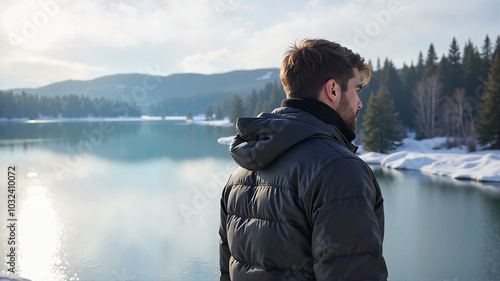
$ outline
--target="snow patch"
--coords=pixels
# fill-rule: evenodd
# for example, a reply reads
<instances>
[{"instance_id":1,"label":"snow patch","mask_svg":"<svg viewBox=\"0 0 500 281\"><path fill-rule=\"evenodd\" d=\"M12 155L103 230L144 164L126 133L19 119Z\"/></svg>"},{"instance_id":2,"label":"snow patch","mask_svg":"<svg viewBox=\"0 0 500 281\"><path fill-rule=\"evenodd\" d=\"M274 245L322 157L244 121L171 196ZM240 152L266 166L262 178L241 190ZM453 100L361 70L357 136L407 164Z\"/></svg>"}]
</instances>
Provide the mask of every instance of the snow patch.
<instances>
[{"instance_id":1,"label":"snow patch","mask_svg":"<svg viewBox=\"0 0 500 281\"><path fill-rule=\"evenodd\" d=\"M439 149L447 139L443 138L438 138L422 140L416 140L407 138L403 140L403 145L399 147L393 152L389 154L385 154L370 152L361 154L360 157L369 164L380 164L388 168L397 169L417 170L427 174L439 175L459 179L463 179L486 182L500 182L500 150L495 150L481 151L468 153L465 147L449 149Z\"/></svg>"},{"instance_id":2,"label":"snow patch","mask_svg":"<svg viewBox=\"0 0 500 281\"><path fill-rule=\"evenodd\" d=\"M439 137L431 139L419 140L409 138L403 139L403 144L391 153L385 154L374 152L366 152L361 146L358 150L360 158L364 160L367 164L379 164L385 167L400 170L416 170L423 173L450 177L456 179L464 179L485 182L500 182L500 150L491 150L468 153L466 147L447 149L443 149L446 138ZM234 137L229 135L229 137L219 138L218 143L229 145Z\"/></svg>"},{"instance_id":3,"label":"snow patch","mask_svg":"<svg viewBox=\"0 0 500 281\"><path fill-rule=\"evenodd\" d=\"M189 124L200 125L209 126L213 126L228 127L233 126L233 123L229 122L229 120L228 119L220 120L198 120L194 119L192 120L186 120L186 123Z\"/></svg>"},{"instance_id":4,"label":"snow patch","mask_svg":"<svg viewBox=\"0 0 500 281\"><path fill-rule=\"evenodd\" d=\"M185 120L187 124L200 125L209 126L213 126L228 127L233 126L233 122L232 124L227 117L221 120L206 120L206 116L203 114L200 114L193 116L193 119L186 119L184 116L184 120Z\"/></svg>"},{"instance_id":5,"label":"snow patch","mask_svg":"<svg viewBox=\"0 0 500 281\"><path fill-rule=\"evenodd\" d=\"M273 73L274 72L270 71L268 72L262 76L261 77L257 77L256 80L268 80L272 78L273 77Z\"/></svg>"},{"instance_id":6,"label":"snow patch","mask_svg":"<svg viewBox=\"0 0 500 281\"><path fill-rule=\"evenodd\" d=\"M219 144L230 145L232 141L234 138L234 136L230 136L226 137L217 138L219 139L217 140Z\"/></svg>"}]
</instances>

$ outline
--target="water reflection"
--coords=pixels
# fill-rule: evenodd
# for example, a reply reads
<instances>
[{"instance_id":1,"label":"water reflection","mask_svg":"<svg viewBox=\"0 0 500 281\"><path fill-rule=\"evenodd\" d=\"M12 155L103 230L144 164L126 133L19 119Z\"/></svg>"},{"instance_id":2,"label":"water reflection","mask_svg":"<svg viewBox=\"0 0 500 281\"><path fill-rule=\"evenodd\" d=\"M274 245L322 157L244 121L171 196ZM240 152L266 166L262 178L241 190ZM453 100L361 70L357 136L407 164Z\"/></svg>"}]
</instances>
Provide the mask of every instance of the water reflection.
<instances>
[{"instance_id":1,"label":"water reflection","mask_svg":"<svg viewBox=\"0 0 500 281\"><path fill-rule=\"evenodd\" d=\"M48 186L43 185L37 178L37 172L33 170L27 174L28 184L25 189L17 192L23 194L17 198L22 197L22 204L19 209L18 222L19 226L18 235L19 274L24 277L34 280L72 280L68 275L68 264L65 258L65 251L62 239L64 232L64 227L61 223L58 212L55 208Z\"/></svg>"},{"instance_id":2,"label":"water reflection","mask_svg":"<svg viewBox=\"0 0 500 281\"><path fill-rule=\"evenodd\" d=\"M487 280L498 277L499 270L500 246L499 241L500 219L487 214L495 213L500 205L498 193L500 185L492 183L485 184L465 181L458 181L450 178L426 175L416 171L401 171L372 166L381 186L385 201L386 219L385 255L392 279L406 279L410 276L417 279L472 279ZM405 262L403 268L401 263L403 259Z\"/></svg>"},{"instance_id":3,"label":"water reflection","mask_svg":"<svg viewBox=\"0 0 500 281\"><path fill-rule=\"evenodd\" d=\"M485 230L482 239L487 242L483 243L483 247L484 258L483 256L484 263L482 269L485 273L486 276L491 276L491 278L500 278L500 209L500 205L497 199L492 198L488 198L485 200L487 206L485 215L486 217L484 221L487 225L481 225Z\"/></svg>"},{"instance_id":4,"label":"water reflection","mask_svg":"<svg viewBox=\"0 0 500 281\"><path fill-rule=\"evenodd\" d=\"M64 156L48 152L28 154L19 166L38 165L38 178L43 178L42 184L34 185L18 193L26 199L22 203L23 211L19 219L23 224L19 238L23 245L19 262L22 267L22 276L38 280L67 280L77 277L81 280L216 280L219 273L213 270L218 267L218 236L219 198L223 184L235 166L229 158L223 159L208 157L197 159L173 160L166 158L139 164L128 162L112 162L88 154L75 172L67 177L59 178L47 166L43 166L43 159L61 160ZM195 211L186 216L181 206L187 206ZM200 274L210 278L197 279ZM195 270L197 262L200 270Z\"/></svg>"},{"instance_id":5,"label":"water reflection","mask_svg":"<svg viewBox=\"0 0 500 281\"><path fill-rule=\"evenodd\" d=\"M103 121L99 122L75 122L41 123L0 122L0 151L16 151L21 147L26 152L31 149L48 149L55 152L71 156L71 162L75 162L81 156L86 154L97 155L104 158L120 161L146 161L163 157L179 159L211 156L215 153L224 158L227 153L227 146L213 146L217 138L234 134L235 129L231 127L209 127L193 125L187 125L181 121L150 121L146 122L134 121L108 122Z\"/></svg>"},{"instance_id":6,"label":"water reflection","mask_svg":"<svg viewBox=\"0 0 500 281\"><path fill-rule=\"evenodd\" d=\"M378 181L387 182L387 186L391 189L398 188L400 184L404 186L404 182L408 177L418 179L416 180L423 182L419 185L435 188L446 189L467 189L478 190L489 196L500 198L500 183L496 182L481 182L451 178L449 177L436 175L424 174L418 171L392 169L379 165L371 165L371 167L377 177ZM427 183L429 184L422 184Z\"/></svg>"}]
</instances>

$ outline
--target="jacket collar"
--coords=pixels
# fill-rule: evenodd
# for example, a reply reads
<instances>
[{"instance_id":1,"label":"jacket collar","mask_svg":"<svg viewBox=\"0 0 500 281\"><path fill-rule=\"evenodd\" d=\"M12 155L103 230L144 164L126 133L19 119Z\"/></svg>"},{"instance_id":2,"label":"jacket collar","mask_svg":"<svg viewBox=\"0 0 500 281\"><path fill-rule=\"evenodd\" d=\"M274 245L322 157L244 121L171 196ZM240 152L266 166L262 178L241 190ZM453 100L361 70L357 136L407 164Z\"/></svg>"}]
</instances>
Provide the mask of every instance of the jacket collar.
<instances>
[{"instance_id":1,"label":"jacket collar","mask_svg":"<svg viewBox=\"0 0 500 281\"><path fill-rule=\"evenodd\" d=\"M254 171L264 168L296 144L310 138L324 138L332 140L345 147L353 153L356 153L357 147L348 141L337 126L324 122L307 111L298 108L288 107L276 108L272 113L262 113L255 117L241 117L237 119L236 125L237 133L230 145L230 151L233 158L240 166L252 171Z\"/></svg>"},{"instance_id":2,"label":"jacket collar","mask_svg":"<svg viewBox=\"0 0 500 281\"><path fill-rule=\"evenodd\" d=\"M325 123L330 124L336 126L347 140L351 143L356 137L356 135L350 128L340 115L333 109L324 103L318 100L311 98L292 98L283 100L281 106L284 107L289 107L296 108L302 110L311 114Z\"/></svg>"}]
</instances>

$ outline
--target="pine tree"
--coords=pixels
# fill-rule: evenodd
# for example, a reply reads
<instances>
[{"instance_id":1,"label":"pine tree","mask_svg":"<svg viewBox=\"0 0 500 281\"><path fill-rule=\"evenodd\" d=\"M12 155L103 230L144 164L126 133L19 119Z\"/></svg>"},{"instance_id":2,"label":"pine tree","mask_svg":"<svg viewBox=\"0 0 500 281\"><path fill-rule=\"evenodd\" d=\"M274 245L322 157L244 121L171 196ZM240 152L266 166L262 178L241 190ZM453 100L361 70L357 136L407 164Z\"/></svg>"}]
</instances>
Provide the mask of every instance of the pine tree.
<instances>
[{"instance_id":1,"label":"pine tree","mask_svg":"<svg viewBox=\"0 0 500 281\"><path fill-rule=\"evenodd\" d=\"M216 111L215 115L215 119L218 120L223 120L224 118L224 114L222 110L222 106L219 104Z\"/></svg>"},{"instance_id":2,"label":"pine tree","mask_svg":"<svg viewBox=\"0 0 500 281\"><path fill-rule=\"evenodd\" d=\"M254 109L253 116L256 116L263 112L262 107L262 102L259 100L258 100Z\"/></svg>"},{"instance_id":3,"label":"pine tree","mask_svg":"<svg viewBox=\"0 0 500 281\"><path fill-rule=\"evenodd\" d=\"M270 94L269 103L270 110L274 110L276 108L280 107L283 99L286 98L284 91L280 85L282 84L278 84L277 80L274 80L271 92Z\"/></svg>"},{"instance_id":4,"label":"pine tree","mask_svg":"<svg viewBox=\"0 0 500 281\"><path fill-rule=\"evenodd\" d=\"M416 64L417 80L420 81L422 79L424 71L424 63L423 56L422 52L420 52L418 57L417 66Z\"/></svg>"},{"instance_id":5,"label":"pine tree","mask_svg":"<svg viewBox=\"0 0 500 281\"><path fill-rule=\"evenodd\" d=\"M390 94L394 102L395 110L406 114L399 115L405 126L410 126L411 122L411 116L409 115L410 109L411 96L411 92L405 92L402 85L401 78L393 64L389 59L386 59L383 67L379 75L380 79L379 89L383 88L387 90Z\"/></svg>"},{"instance_id":6,"label":"pine tree","mask_svg":"<svg viewBox=\"0 0 500 281\"><path fill-rule=\"evenodd\" d=\"M481 90L478 87L480 75L481 67L481 62L479 53L470 40L465 46L464 49L464 53L462 66L463 74L463 87L466 91L466 95L471 96L479 96L476 90Z\"/></svg>"},{"instance_id":7,"label":"pine tree","mask_svg":"<svg viewBox=\"0 0 500 281\"><path fill-rule=\"evenodd\" d=\"M460 66L461 60L461 55L459 46L455 38L455 36L452 40L452 42L450 45L449 53L448 54L448 58L452 66L453 65L455 67Z\"/></svg>"},{"instance_id":8,"label":"pine tree","mask_svg":"<svg viewBox=\"0 0 500 281\"><path fill-rule=\"evenodd\" d=\"M491 42L488 35L487 34L482 47L482 51L480 55L481 59L481 76L486 77L488 76L488 72L491 66L492 60L492 55L493 51L492 47Z\"/></svg>"},{"instance_id":9,"label":"pine tree","mask_svg":"<svg viewBox=\"0 0 500 281\"><path fill-rule=\"evenodd\" d=\"M410 67L407 66L406 63L403 63L403 66L401 70L401 76L400 74L402 84L403 86L404 87L408 79L408 75L410 71Z\"/></svg>"},{"instance_id":10,"label":"pine tree","mask_svg":"<svg viewBox=\"0 0 500 281\"><path fill-rule=\"evenodd\" d=\"M452 66L447 57L443 55L439 64L437 68L437 76L439 81L443 86L442 85L442 90L445 96L451 96L453 93L455 88L454 81Z\"/></svg>"},{"instance_id":11,"label":"pine tree","mask_svg":"<svg viewBox=\"0 0 500 281\"><path fill-rule=\"evenodd\" d=\"M451 88L456 89L454 88L459 88L463 86L462 81L463 74L461 62L462 60L460 49L455 38L453 38L452 43L451 43L448 55L448 59L451 66L451 76L453 80L452 81Z\"/></svg>"},{"instance_id":12,"label":"pine tree","mask_svg":"<svg viewBox=\"0 0 500 281\"><path fill-rule=\"evenodd\" d=\"M496 55L500 54L500 36L497 36L497 37L494 50L492 56L493 58L497 56Z\"/></svg>"},{"instance_id":13,"label":"pine tree","mask_svg":"<svg viewBox=\"0 0 500 281\"><path fill-rule=\"evenodd\" d=\"M231 107L229 113L229 121L233 123L235 123L238 117L241 117L245 115L245 111L243 107L243 102L242 98L238 95L235 95L231 104Z\"/></svg>"},{"instance_id":14,"label":"pine tree","mask_svg":"<svg viewBox=\"0 0 500 281\"><path fill-rule=\"evenodd\" d=\"M382 70L383 69L372 69L372 76L369 83L363 87L363 89L359 92L359 96L362 103L363 104L367 104L368 100L370 96L370 93L375 92L378 90L380 82L380 74ZM361 112L360 110L360 118L361 120L365 112L363 109ZM377 64L380 64L380 60L378 58L377 60Z\"/></svg>"},{"instance_id":15,"label":"pine tree","mask_svg":"<svg viewBox=\"0 0 500 281\"><path fill-rule=\"evenodd\" d=\"M436 74L437 62L438 57L437 57L433 44L431 44L428 51L427 57L425 63L422 79L423 80L435 74Z\"/></svg>"},{"instance_id":16,"label":"pine tree","mask_svg":"<svg viewBox=\"0 0 500 281\"><path fill-rule=\"evenodd\" d=\"M253 115L257 105L258 99L257 93L256 92L253 88L250 94L246 96L244 104L244 108L246 109L246 115L254 116Z\"/></svg>"},{"instance_id":17,"label":"pine tree","mask_svg":"<svg viewBox=\"0 0 500 281\"><path fill-rule=\"evenodd\" d=\"M394 113L394 103L388 91L384 88L380 88L376 95L371 94L367 106L366 113L364 117L363 125L364 129L362 133L364 137L361 141L365 150L385 153L396 148L400 143L401 137L397 129L397 127L400 123L398 119L398 112Z\"/></svg>"},{"instance_id":18,"label":"pine tree","mask_svg":"<svg viewBox=\"0 0 500 281\"><path fill-rule=\"evenodd\" d=\"M483 101L480 107L479 113L480 117L480 121L478 125L477 133L479 134L478 140L481 145L489 145L489 148L496 149L500 149L500 55L497 54L490 69L487 83L486 83L482 98Z\"/></svg>"},{"instance_id":19,"label":"pine tree","mask_svg":"<svg viewBox=\"0 0 500 281\"><path fill-rule=\"evenodd\" d=\"M209 105L207 109L206 110L205 116L205 120L210 121L208 120L213 120L213 111L211 106Z\"/></svg>"},{"instance_id":20,"label":"pine tree","mask_svg":"<svg viewBox=\"0 0 500 281\"><path fill-rule=\"evenodd\" d=\"M414 126L413 121L411 115L411 102L413 89L415 88L418 81L418 77L415 66L414 67L413 62L410 67L403 67L403 70L401 72L401 83L402 81L404 95L408 98L408 108L405 113L400 110L398 111L401 113L400 118L404 125L408 127L413 128Z\"/></svg>"}]
</instances>

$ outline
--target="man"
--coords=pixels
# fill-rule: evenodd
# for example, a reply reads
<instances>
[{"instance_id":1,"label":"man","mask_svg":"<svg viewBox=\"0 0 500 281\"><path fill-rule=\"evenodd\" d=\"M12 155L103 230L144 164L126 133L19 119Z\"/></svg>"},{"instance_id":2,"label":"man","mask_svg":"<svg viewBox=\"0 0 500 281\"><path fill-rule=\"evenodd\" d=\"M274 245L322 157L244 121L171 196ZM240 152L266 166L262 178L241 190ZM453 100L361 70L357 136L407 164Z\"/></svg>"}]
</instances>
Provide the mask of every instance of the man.
<instances>
[{"instance_id":1,"label":"man","mask_svg":"<svg viewBox=\"0 0 500 281\"><path fill-rule=\"evenodd\" d=\"M350 143L355 139L356 118L362 105L358 95L359 90L369 81L371 73L369 67L360 56L334 42L308 39L294 46L285 54L280 75L287 97L279 108L270 113L261 113L257 118L239 118L237 122L238 133L231 144L231 154L239 166L230 177L224 189L221 201L220 242L220 280L387 280L387 269L382 253L382 244L384 232L383 200L379 186L370 168L355 153L356 147Z\"/></svg>"}]
</instances>

